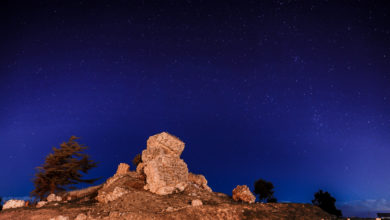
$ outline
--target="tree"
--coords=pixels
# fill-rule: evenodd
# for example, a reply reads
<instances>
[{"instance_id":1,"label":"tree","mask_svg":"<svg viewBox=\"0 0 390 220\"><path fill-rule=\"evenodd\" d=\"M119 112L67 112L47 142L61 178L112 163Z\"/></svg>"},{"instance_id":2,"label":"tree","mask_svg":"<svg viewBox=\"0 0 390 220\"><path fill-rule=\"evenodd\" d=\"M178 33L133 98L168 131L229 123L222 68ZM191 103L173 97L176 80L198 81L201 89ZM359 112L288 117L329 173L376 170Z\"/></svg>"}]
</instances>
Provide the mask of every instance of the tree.
<instances>
[{"instance_id":1,"label":"tree","mask_svg":"<svg viewBox=\"0 0 390 220\"><path fill-rule=\"evenodd\" d=\"M36 188L31 193L31 195L42 199L50 193L56 193L65 191L69 189L75 189L74 185L80 183L93 183L98 179L82 179L82 175L80 171L86 174L90 169L97 166L97 164L91 160L87 154L81 153L89 147L79 144L76 140L80 138L72 136L67 143L62 143L59 148L52 147L53 153L51 153L45 158L45 162L41 167L37 167L37 172L33 181Z\"/></svg>"},{"instance_id":2,"label":"tree","mask_svg":"<svg viewBox=\"0 0 390 220\"><path fill-rule=\"evenodd\" d=\"M254 193L258 195L260 201L275 202L277 201L273 194L274 193L273 189L274 187L272 183L262 179L258 179L254 184Z\"/></svg>"},{"instance_id":3,"label":"tree","mask_svg":"<svg viewBox=\"0 0 390 220\"><path fill-rule=\"evenodd\" d=\"M337 209L335 205L336 199L329 194L328 192L324 192L320 189L319 191L314 194L314 200L312 200L312 204L318 206L322 209L330 214L336 215L338 217L342 216L342 214L341 210Z\"/></svg>"},{"instance_id":4,"label":"tree","mask_svg":"<svg viewBox=\"0 0 390 220\"><path fill-rule=\"evenodd\" d=\"M132 162L135 167L137 167L139 163L143 162L142 161L142 155L141 154L137 154L133 159Z\"/></svg>"},{"instance_id":5,"label":"tree","mask_svg":"<svg viewBox=\"0 0 390 220\"><path fill-rule=\"evenodd\" d=\"M0 212L2 209L2 197L0 197Z\"/></svg>"}]
</instances>

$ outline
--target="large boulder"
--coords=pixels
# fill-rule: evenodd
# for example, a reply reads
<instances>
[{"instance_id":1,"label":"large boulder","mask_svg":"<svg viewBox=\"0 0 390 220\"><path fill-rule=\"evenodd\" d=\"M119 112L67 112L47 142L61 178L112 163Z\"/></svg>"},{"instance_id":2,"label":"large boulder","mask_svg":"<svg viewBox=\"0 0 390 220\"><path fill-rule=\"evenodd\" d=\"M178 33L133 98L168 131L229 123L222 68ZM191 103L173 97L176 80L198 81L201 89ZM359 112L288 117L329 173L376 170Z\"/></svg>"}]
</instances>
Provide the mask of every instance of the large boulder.
<instances>
[{"instance_id":1,"label":"large boulder","mask_svg":"<svg viewBox=\"0 0 390 220\"><path fill-rule=\"evenodd\" d=\"M184 149L185 144L178 138L165 132L149 137L147 141L147 148L142 153L142 162L137 167L137 172L146 175L146 182L145 189L160 195L165 195L184 190L188 183L188 170L187 165L180 157L180 156Z\"/></svg>"},{"instance_id":2,"label":"large boulder","mask_svg":"<svg viewBox=\"0 0 390 220\"><path fill-rule=\"evenodd\" d=\"M232 196L235 201L243 201L249 203L254 203L256 198L249 189L248 186L244 185L239 185L233 190L233 194Z\"/></svg>"},{"instance_id":3,"label":"large boulder","mask_svg":"<svg viewBox=\"0 0 390 220\"><path fill-rule=\"evenodd\" d=\"M9 200L5 202L3 206L3 210L8 209L15 208L24 207L25 205L25 201L23 200Z\"/></svg>"}]
</instances>

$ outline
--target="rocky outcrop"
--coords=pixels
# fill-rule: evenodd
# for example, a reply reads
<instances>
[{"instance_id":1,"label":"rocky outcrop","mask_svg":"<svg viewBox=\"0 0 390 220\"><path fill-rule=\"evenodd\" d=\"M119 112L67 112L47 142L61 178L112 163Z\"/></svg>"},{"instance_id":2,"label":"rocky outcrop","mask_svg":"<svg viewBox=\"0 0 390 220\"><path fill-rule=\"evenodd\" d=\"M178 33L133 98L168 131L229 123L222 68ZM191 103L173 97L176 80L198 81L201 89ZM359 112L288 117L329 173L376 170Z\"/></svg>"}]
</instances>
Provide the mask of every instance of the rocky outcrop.
<instances>
[{"instance_id":1,"label":"rocky outcrop","mask_svg":"<svg viewBox=\"0 0 390 220\"><path fill-rule=\"evenodd\" d=\"M243 201L249 203L254 203L256 198L249 189L248 186L244 185L239 185L233 190L233 194L232 196L235 201Z\"/></svg>"},{"instance_id":2,"label":"rocky outcrop","mask_svg":"<svg viewBox=\"0 0 390 220\"><path fill-rule=\"evenodd\" d=\"M204 176L199 174L199 175L191 173L189 173L188 178L189 183L191 183L202 189L203 189L209 192L212 192L212 189L207 185L207 181L205 177Z\"/></svg>"},{"instance_id":3,"label":"rocky outcrop","mask_svg":"<svg viewBox=\"0 0 390 220\"><path fill-rule=\"evenodd\" d=\"M142 153L142 162L137 167L137 172L146 175L146 186L143 188L159 195L165 195L184 190L188 183L188 169L186 164L180 157L180 156L184 149L185 144L178 138L165 132L149 137L147 141L147 148Z\"/></svg>"},{"instance_id":4,"label":"rocky outcrop","mask_svg":"<svg viewBox=\"0 0 390 220\"><path fill-rule=\"evenodd\" d=\"M3 206L3 210L7 209L16 208L24 207L25 205L25 201L23 200L9 200L5 202Z\"/></svg>"},{"instance_id":5,"label":"rocky outcrop","mask_svg":"<svg viewBox=\"0 0 390 220\"><path fill-rule=\"evenodd\" d=\"M144 186L144 177L134 172L129 172L129 165L125 163L118 164L117 172L110 178L101 186L99 187L98 194L96 198L100 203L107 203L116 200L126 194L130 192L129 190L134 189L142 189Z\"/></svg>"}]
</instances>

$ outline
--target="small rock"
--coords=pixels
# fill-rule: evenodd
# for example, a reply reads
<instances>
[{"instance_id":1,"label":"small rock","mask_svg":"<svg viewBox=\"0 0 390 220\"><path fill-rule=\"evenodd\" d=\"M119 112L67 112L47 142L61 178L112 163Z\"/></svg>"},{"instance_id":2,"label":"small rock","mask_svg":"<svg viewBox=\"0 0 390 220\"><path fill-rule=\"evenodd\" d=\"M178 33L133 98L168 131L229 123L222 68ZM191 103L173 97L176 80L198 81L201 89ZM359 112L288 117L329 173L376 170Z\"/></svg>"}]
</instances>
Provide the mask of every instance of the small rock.
<instances>
[{"instance_id":1,"label":"small rock","mask_svg":"<svg viewBox=\"0 0 390 220\"><path fill-rule=\"evenodd\" d=\"M77 220L86 220L87 218L87 216L83 213L78 214L80 215L76 215L78 216L74 219Z\"/></svg>"},{"instance_id":2,"label":"small rock","mask_svg":"<svg viewBox=\"0 0 390 220\"><path fill-rule=\"evenodd\" d=\"M47 201L50 202L58 202L62 201L62 197L60 196L58 196L52 193L53 194L51 194L47 197Z\"/></svg>"},{"instance_id":3,"label":"small rock","mask_svg":"<svg viewBox=\"0 0 390 220\"><path fill-rule=\"evenodd\" d=\"M25 205L25 201L23 200L8 200L8 201L4 203L3 208L3 210L7 209L14 208L24 207Z\"/></svg>"},{"instance_id":4,"label":"small rock","mask_svg":"<svg viewBox=\"0 0 390 220\"><path fill-rule=\"evenodd\" d=\"M201 188L207 191L212 192L212 189L207 185L207 181L205 177L204 176L199 174L199 175L191 173L190 172L188 176L188 180L191 184L192 183L199 188Z\"/></svg>"},{"instance_id":5,"label":"small rock","mask_svg":"<svg viewBox=\"0 0 390 220\"><path fill-rule=\"evenodd\" d=\"M169 207L165 210L168 212L170 212L174 211L174 208L173 207Z\"/></svg>"},{"instance_id":6,"label":"small rock","mask_svg":"<svg viewBox=\"0 0 390 220\"><path fill-rule=\"evenodd\" d=\"M36 208L40 208L46 205L47 203L47 201L39 201L36 206Z\"/></svg>"},{"instance_id":7,"label":"small rock","mask_svg":"<svg viewBox=\"0 0 390 220\"><path fill-rule=\"evenodd\" d=\"M233 196L232 196L235 201L241 201L239 200L250 203L254 203L256 198L249 189L248 186L244 185L238 185L233 191Z\"/></svg>"},{"instance_id":8,"label":"small rock","mask_svg":"<svg viewBox=\"0 0 390 220\"><path fill-rule=\"evenodd\" d=\"M115 175L121 175L131 172L129 171L130 167L128 164L124 163L120 163L118 166L117 170Z\"/></svg>"},{"instance_id":9,"label":"small rock","mask_svg":"<svg viewBox=\"0 0 390 220\"><path fill-rule=\"evenodd\" d=\"M97 196L97 200L102 203L107 203L111 201L113 201L128 193L129 193L129 191L123 188L119 187L115 187L115 188L112 193L111 191L110 193L103 192Z\"/></svg>"},{"instance_id":10,"label":"small rock","mask_svg":"<svg viewBox=\"0 0 390 220\"><path fill-rule=\"evenodd\" d=\"M192 199L191 205L194 207L198 206L202 206L203 204L201 200L197 199L193 200Z\"/></svg>"},{"instance_id":11,"label":"small rock","mask_svg":"<svg viewBox=\"0 0 390 220\"><path fill-rule=\"evenodd\" d=\"M53 218L50 218L50 220L69 220L69 217L60 215Z\"/></svg>"}]
</instances>

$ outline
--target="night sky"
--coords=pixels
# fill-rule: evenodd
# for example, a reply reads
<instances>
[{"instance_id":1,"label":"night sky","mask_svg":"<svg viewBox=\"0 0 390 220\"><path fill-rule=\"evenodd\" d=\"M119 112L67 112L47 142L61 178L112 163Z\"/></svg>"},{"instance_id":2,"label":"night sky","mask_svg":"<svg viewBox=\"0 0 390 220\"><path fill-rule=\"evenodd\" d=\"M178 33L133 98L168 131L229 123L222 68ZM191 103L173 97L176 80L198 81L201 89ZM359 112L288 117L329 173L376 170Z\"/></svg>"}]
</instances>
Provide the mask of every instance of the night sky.
<instances>
[{"instance_id":1,"label":"night sky","mask_svg":"<svg viewBox=\"0 0 390 220\"><path fill-rule=\"evenodd\" d=\"M132 158L146 147L146 141L149 136L165 131L174 134L187 144L182 155L191 172L204 174L213 190L229 194L236 185L246 184L252 188L255 180L262 178L275 184L275 195L279 201L311 203L314 193L320 189L328 191L337 199L337 207L346 215L372 216L376 211L390 212L390 4L385 1L206 1L138 1L129 1L60 1L1 1L0 8L0 197L27 196L33 188L34 167L40 166L51 149L74 135L81 137L79 142L88 146L87 153L99 164L86 177L104 177L99 183L112 176L120 162L131 163Z\"/></svg>"}]
</instances>

